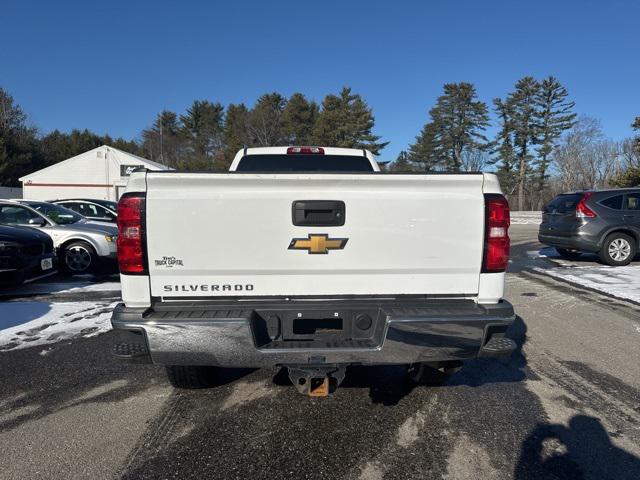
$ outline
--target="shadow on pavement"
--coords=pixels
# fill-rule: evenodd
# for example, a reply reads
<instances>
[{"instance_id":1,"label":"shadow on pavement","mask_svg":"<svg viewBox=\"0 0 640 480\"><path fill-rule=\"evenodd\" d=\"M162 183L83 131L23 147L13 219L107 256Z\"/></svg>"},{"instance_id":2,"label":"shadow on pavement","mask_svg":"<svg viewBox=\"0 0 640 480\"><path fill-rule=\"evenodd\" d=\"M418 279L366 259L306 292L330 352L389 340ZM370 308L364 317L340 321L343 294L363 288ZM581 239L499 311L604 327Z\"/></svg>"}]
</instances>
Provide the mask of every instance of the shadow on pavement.
<instances>
[{"instance_id":1,"label":"shadow on pavement","mask_svg":"<svg viewBox=\"0 0 640 480\"><path fill-rule=\"evenodd\" d=\"M536 378L535 374L527 368L527 360L523 348L527 338L527 327L522 317L517 316L514 322L507 332L506 336L514 340L517 346L511 357L500 359L476 359L465 362L464 367L445 384L452 386L467 386L476 387L491 383L520 382L528 378Z\"/></svg>"},{"instance_id":2,"label":"shadow on pavement","mask_svg":"<svg viewBox=\"0 0 640 480\"><path fill-rule=\"evenodd\" d=\"M468 386L477 387L488 383L519 382L528 377L525 371L527 363L525 355L522 349L526 339L526 326L522 318L518 316L508 331L507 336L516 342L517 348L509 359L475 359L467 361L459 372L450 377L439 371L434 371L432 377L424 384L416 384L407 377L407 367L402 365L380 366L350 366L340 389L369 389L369 396L373 404L381 404L385 406L392 406L396 405L416 388L427 388L438 385L453 386ZM288 377L286 368L281 368L272 379L276 385L293 387Z\"/></svg>"},{"instance_id":3,"label":"shadow on pavement","mask_svg":"<svg viewBox=\"0 0 640 480\"><path fill-rule=\"evenodd\" d=\"M588 479L637 480L640 476L640 458L617 447L612 443L608 434L598 419L584 415L577 415L571 418L568 427L556 424L539 424L522 444L521 453L514 474L514 480L521 480L534 478L575 480Z\"/></svg>"}]
</instances>

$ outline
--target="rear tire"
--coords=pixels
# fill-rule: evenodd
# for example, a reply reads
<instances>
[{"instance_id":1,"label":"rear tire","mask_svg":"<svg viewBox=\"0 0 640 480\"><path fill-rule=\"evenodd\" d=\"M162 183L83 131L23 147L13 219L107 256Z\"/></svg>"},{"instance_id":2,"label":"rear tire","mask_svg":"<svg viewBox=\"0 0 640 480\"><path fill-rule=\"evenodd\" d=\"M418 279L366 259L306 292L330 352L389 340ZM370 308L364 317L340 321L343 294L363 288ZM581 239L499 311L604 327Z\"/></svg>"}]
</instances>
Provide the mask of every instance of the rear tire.
<instances>
[{"instance_id":1,"label":"rear tire","mask_svg":"<svg viewBox=\"0 0 640 480\"><path fill-rule=\"evenodd\" d=\"M561 248L556 248L556 250L561 257L568 260L575 260L579 258L582 254L583 253L577 250L576 250Z\"/></svg>"},{"instance_id":2,"label":"rear tire","mask_svg":"<svg viewBox=\"0 0 640 480\"><path fill-rule=\"evenodd\" d=\"M217 375L217 368L208 366L180 366L166 366L166 370L169 381L173 387L181 389L196 389L209 388L216 385Z\"/></svg>"},{"instance_id":3,"label":"rear tire","mask_svg":"<svg viewBox=\"0 0 640 480\"><path fill-rule=\"evenodd\" d=\"M630 264L637 252L637 248L635 240L627 234L614 232L606 237L599 252L599 256L602 262L611 266L624 266Z\"/></svg>"}]
</instances>

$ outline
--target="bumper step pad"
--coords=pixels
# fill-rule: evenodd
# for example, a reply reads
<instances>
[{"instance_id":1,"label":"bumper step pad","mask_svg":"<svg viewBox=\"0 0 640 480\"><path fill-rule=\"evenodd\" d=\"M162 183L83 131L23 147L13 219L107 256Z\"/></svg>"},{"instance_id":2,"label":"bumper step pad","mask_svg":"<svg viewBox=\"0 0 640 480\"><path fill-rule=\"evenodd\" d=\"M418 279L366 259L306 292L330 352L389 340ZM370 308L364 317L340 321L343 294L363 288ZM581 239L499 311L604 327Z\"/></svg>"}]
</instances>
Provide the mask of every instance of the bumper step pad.
<instances>
[{"instance_id":1,"label":"bumper step pad","mask_svg":"<svg viewBox=\"0 0 640 480\"><path fill-rule=\"evenodd\" d=\"M116 357L123 359L135 359L145 357L147 357L149 353L146 345L135 343L119 343L114 345L112 353Z\"/></svg>"},{"instance_id":2,"label":"bumper step pad","mask_svg":"<svg viewBox=\"0 0 640 480\"><path fill-rule=\"evenodd\" d=\"M515 350L517 346L514 340L504 337L491 337L491 339L481 348L479 356L486 357L508 356Z\"/></svg>"}]
</instances>

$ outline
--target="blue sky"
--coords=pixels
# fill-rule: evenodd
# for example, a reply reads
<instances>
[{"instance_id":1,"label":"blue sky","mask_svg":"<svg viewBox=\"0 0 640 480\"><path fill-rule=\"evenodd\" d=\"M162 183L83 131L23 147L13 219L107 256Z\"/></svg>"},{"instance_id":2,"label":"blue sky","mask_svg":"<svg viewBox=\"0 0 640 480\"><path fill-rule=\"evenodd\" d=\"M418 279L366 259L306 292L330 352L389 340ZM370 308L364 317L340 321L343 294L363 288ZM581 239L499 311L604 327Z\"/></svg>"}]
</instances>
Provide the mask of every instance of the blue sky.
<instances>
[{"instance_id":1,"label":"blue sky","mask_svg":"<svg viewBox=\"0 0 640 480\"><path fill-rule=\"evenodd\" d=\"M605 133L618 140L631 135L630 124L640 111L640 1L599 1L386 1L255 1L199 2L127 1L94 2L2 0L0 40L0 85L10 92L44 134L53 129L87 128L114 136L135 137L165 108L181 112L195 99L252 104L261 93L277 91L287 95L299 90L316 101L348 84L375 109L376 132L391 142L380 157L390 160L413 139L427 119L427 112L447 82L469 81L475 84L481 99L488 102L509 92L516 80L528 74L540 78L552 74L567 86L578 112L601 119Z\"/></svg>"}]
</instances>

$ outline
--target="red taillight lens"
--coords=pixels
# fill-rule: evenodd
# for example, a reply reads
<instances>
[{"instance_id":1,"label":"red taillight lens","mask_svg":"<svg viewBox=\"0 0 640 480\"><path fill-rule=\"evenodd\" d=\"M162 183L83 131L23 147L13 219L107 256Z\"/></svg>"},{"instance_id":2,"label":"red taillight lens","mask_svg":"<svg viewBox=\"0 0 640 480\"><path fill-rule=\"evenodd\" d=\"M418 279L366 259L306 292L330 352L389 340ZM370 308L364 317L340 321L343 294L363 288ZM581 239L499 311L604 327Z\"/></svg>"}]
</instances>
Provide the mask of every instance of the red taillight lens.
<instances>
[{"instance_id":1,"label":"red taillight lens","mask_svg":"<svg viewBox=\"0 0 640 480\"><path fill-rule=\"evenodd\" d=\"M136 194L125 194L118 203L117 212L118 237L117 240L117 253L120 272L124 274L147 274L146 261L144 247L144 224L145 202L144 194Z\"/></svg>"},{"instance_id":2,"label":"red taillight lens","mask_svg":"<svg viewBox=\"0 0 640 480\"><path fill-rule=\"evenodd\" d=\"M324 155L324 149L320 147L312 147L305 146L301 147L289 147L287 150L287 154L317 154Z\"/></svg>"},{"instance_id":3,"label":"red taillight lens","mask_svg":"<svg viewBox=\"0 0 640 480\"><path fill-rule=\"evenodd\" d=\"M510 214L508 202L504 196L497 194L485 194L485 245L482 271L485 273L504 272L507 267L509 257L510 241L508 234L508 229L510 225Z\"/></svg>"},{"instance_id":4,"label":"red taillight lens","mask_svg":"<svg viewBox=\"0 0 640 480\"><path fill-rule=\"evenodd\" d=\"M592 193L587 191L582 197L576 206L576 217L581 218L594 218L598 215L594 212L586 205L586 201L591 197Z\"/></svg>"}]
</instances>

